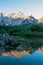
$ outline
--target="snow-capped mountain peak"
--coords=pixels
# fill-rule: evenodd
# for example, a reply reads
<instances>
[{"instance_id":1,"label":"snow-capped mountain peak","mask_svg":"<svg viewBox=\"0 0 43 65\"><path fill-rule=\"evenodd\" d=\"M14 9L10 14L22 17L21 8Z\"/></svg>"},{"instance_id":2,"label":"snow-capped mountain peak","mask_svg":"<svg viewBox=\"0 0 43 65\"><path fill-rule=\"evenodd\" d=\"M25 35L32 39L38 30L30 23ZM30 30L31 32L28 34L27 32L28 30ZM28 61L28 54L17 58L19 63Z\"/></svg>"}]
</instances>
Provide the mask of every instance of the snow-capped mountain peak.
<instances>
[{"instance_id":1,"label":"snow-capped mountain peak","mask_svg":"<svg viewBox=\"0 0 43 65\"><path fill-rule=\"evenodd\" d=\"M0 25L4 25L8 26L11 25L12 26L25 24L38 24L38 20L33 17L32 15L28 16L21 12L17 13L13 13L9 14L8 13L6 14L0 13Z\"/></svg>"}]
</instances>

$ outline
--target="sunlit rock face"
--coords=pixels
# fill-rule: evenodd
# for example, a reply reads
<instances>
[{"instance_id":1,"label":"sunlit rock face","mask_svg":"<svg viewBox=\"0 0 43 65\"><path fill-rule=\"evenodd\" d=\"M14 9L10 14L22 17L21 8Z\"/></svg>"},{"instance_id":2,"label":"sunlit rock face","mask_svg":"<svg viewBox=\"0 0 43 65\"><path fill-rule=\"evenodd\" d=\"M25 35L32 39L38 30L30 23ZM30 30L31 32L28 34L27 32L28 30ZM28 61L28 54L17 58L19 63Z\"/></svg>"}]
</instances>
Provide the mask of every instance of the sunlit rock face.
<instances>
[{"instance_id":1,"label":"sunlit rock face","mask_svg":"<svg viewBox=\"0 0 43 65\"><path fill-rule=\"evenodd\" d=\"M38 22L43 23L43 17L37 20L40 21Z\"/></svg>"},{"instance_id":2,"label":"sunlit rock face","mask_svg":"<svg viewBox=\"0 0 43 65\"><path fill-rule=\"evenodd\" d=\"M37 49L40 51L43 52L43 47L41 47Z\"/></svg>"},{"instance_id":3,"label":"sunlit rock face","mask_svg":"<svg viewBox=\"0 0 43 65\"><path fill-rule=\"evenodd\" d=\"M15 13L7 14L9 13L6 14L0 13L0 25L8 26L12 26L25 24L38 24L38 20L36 19L31 15L30 16L23 14L25 13L18 12L20 13Z\"/></svg>"}]
</instances>

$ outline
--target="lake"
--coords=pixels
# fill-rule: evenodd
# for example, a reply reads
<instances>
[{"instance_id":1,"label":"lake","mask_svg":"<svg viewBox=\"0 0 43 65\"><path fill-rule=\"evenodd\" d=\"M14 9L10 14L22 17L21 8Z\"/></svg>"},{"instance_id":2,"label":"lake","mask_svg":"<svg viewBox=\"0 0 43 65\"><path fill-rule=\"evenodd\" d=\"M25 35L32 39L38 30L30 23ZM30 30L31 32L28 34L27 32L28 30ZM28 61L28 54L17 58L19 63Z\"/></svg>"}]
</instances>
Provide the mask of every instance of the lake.
<instances>
[{"instance_id":1,"label":"lake","mask_svg":"<svg viewBox=\"0 0 43 65\"><path fill-rule=\"evenodd\" d=\"M20 58L12 56L0 56L0 65L43 65L43 52L42 52L38 50L34 51L32 54L28 54L24 55Z\"/></svg>"}]
</instances>

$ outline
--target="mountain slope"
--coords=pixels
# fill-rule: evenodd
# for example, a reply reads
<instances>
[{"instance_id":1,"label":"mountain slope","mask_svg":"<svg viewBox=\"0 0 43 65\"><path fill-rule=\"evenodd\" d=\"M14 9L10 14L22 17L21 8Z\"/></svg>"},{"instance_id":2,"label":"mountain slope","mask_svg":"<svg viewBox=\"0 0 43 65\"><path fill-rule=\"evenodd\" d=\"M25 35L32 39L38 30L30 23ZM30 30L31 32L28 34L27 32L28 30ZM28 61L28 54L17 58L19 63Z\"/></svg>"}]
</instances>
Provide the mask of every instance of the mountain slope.
<instances>
[{"instance_id":1,"label":"mountain slope","mask_svg":"<svg viewBox=\"0 0 43 65\"><path fill-rule=\"evenodd\" d=\"M37 20L40 21L38 22L43 23L43 17Z\"/></svg>"},{"instance_id":2,"label":"mountain slope","mask_svg":"<svg viewBox=\"0 0 43 65\"><path fill-rule=\"evenodd\" d=\"M16 14L14 13L10 14L6 14L0 13L0 25L1 25L10 26L8 25L13 26L17 25L30 24L39 24L37 19L36 19L31 15L32 16L27 16L20 12Z\"/></svg>"}]
</instances>

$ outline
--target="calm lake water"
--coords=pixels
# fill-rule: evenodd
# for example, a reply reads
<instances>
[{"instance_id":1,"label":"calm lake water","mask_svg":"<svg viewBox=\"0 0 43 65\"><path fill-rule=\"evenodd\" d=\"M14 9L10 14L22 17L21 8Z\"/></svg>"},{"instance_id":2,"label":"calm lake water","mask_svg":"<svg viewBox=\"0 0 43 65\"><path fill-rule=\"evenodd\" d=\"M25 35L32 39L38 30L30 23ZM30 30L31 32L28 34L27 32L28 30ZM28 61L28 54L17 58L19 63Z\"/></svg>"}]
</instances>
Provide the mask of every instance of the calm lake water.
<instances>
[{"instance_id":1,"label":"calm lake water","mask_svg":"<svg viewBox=\"0 0 43 65\"><path fill-rule=\"evenodd\" d=\"M0 65L43 65L43 52L37 51L33 52L35 53L23 55L21 58L13 57L14 56L10 56L4 57L6 56L0 56Z\"/></svg>"}]
</instances>

